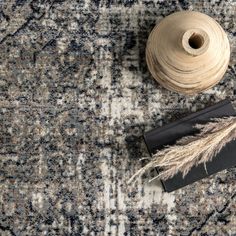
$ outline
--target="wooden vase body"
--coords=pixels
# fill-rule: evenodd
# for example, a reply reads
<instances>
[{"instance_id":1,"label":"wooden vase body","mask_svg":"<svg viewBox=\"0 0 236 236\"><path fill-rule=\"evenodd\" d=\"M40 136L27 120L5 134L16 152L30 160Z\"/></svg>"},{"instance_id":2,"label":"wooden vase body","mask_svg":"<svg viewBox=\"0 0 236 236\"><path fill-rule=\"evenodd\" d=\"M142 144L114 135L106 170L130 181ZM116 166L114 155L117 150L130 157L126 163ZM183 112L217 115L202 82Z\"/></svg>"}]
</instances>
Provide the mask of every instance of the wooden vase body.
<instances>
[{"instance_id":1,"label":"wooden vase body","mask_svg":"<svg viewBox=\"0 0 236 236\"><path fill-rule=\"evenodd\" d=\"M198 93L208 89L217 84L222 78L227 69L230 56L230 45L226 34L220 25L212 18L202 13L190 11L181 11L170 15L165 18L154 28L149 36L146 49L146 58L148 67L152 75L161 85L170 90L189 95Z\"/></svg>"}]
</instances>

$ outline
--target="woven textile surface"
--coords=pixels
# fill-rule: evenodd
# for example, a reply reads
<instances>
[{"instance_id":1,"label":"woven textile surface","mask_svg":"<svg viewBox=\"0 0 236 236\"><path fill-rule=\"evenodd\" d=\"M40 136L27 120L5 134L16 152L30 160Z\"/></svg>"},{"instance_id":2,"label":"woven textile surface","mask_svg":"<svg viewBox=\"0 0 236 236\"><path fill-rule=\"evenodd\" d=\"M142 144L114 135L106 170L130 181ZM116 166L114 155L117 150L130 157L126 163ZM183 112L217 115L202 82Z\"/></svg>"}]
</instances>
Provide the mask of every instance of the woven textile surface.
<instances>
[{"instance_id":1,"label":"woven textile surface","mask_svg":"<svg viewBox=\"0 0 236 236\"><path fill-rule=\"evenodd\" d=\"M0 4L0 207L0 235L95 235L99 236L178 235L236 235L236 169L232 168L197 182L173 193L164 193L158 180L148 184L141 180L133 185L127 185L127 181L141 166L139 158L149 155L141 137L145 131L166 124L229 97L236 109L236 2L232 0L191 1L135 0L76 0L2 0ZM186 96L165 90L154 80L148 71L145 59L145 45L149 34L154 26L164 17L176 11L193 10L208 14L220 23L228 35L231 47L231 60L224 78L218 85L203 93L193 96Z\"/></svg>"}]
</instances>

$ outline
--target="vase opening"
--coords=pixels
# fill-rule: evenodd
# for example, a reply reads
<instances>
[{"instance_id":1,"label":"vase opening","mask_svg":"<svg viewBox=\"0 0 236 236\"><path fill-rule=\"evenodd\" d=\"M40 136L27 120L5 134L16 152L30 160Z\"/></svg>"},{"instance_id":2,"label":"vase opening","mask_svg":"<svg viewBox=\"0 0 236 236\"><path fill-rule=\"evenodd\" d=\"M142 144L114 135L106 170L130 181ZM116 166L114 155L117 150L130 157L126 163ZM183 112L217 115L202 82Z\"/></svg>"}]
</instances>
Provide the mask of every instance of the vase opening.
<instances>
[{"instance_id":1,"label":"vase opening","mask_svg":"<svg viewBox=\"0 0 236 236\"><path fill-rule=\"evenodd\" d=\"M189 44L191 48L196 49L197 49L201 48L204 43L204 39L203 36L199 35L201 34L193 33L190 37L188 41Z\"/></svg>"}]
</instances>

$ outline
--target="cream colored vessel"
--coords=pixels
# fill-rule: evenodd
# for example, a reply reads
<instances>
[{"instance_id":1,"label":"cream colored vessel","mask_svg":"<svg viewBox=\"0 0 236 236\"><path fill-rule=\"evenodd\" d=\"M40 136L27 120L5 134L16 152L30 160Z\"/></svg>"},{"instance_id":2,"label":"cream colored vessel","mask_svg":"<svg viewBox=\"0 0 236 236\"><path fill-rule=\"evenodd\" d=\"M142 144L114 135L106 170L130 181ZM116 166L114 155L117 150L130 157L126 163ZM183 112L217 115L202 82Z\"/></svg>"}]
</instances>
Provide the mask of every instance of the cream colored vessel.
<instances>
[{"instance_id":1,"label":"cream colored vessel","mask_svg":"<svg viewBox=\"0 0 236 236\"><path fill-rule=\"evenodd\" d=\"M146 50L146 58L149 70L154 78L167 89L181 93L192 95L208 89L218 83L222 78L227 69L230 56L230 45L226 34L220 25L212 18L202 13L190 11L180 11L172 14L163 19L152 31L148 39Z\"/></svg>"}]
</instances>

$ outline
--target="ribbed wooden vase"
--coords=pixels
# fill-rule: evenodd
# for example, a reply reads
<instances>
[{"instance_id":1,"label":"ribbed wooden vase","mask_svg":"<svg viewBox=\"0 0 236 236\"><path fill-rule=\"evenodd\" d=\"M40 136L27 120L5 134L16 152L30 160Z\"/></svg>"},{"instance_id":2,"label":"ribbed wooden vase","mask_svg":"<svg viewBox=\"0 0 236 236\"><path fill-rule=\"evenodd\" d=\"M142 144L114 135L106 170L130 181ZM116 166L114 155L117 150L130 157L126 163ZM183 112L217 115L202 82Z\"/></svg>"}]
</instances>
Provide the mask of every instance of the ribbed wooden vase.
<instances>
[{"instance_id":1,"label":"ribbed wooden vase","mask_svg":"<svg viewBox=\"0 0 236 236\"><path fill-rule=\"evenodd\" d=\"M228 66L230 55L230 48L228 39L226 34L220 25L212 18L202 13L190 11L181 11L170 15L163 19L152 31L148 39L146 50L146 58L149 70L154 78L167 89L181 93L190 95L198 93L208 89L217 84L222 78Z\"/></svg>"}]
</instances>

